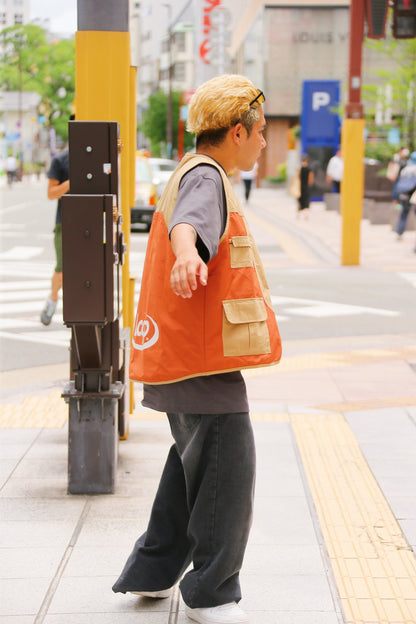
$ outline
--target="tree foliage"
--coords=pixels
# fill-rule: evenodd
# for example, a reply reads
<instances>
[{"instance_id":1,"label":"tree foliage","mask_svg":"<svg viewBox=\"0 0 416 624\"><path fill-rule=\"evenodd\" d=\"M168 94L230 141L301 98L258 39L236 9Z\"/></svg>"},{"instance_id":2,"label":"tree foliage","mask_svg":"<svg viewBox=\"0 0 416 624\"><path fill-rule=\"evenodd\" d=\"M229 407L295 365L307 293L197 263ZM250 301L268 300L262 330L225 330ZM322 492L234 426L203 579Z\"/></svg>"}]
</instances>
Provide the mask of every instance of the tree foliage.
<instances>
[{"instance_id":1,"label":"tree foliage","mask_svg":"<svg viewBox=\"0 0 416 624\"><path fill-rule=\"evenodd\" d=\"M166 144L167 126L167 118L168 96L161 89L154 94L150 95L148 101L148 108L144 111L142 121L139 125L139 129L150 141L152 155L156 157L161 156L163 144ZM172 139L173 149L177 151L178 143L179 110L180 106L180 92L172 92ZM185 151L191 149L194 143L194 135L185 130L184 137L184 145Z\"/></svg>"},{"instance_id":2,"label":"tree foliage","mask_svg":"<svg viewBox=\"0 0 416 624\"><path fill-rule=\"evenodd\" d=\"M365 43L368 48L376 50L378 54L383 55L390 60L388 68L393 60L394 69L381 69L376 72L381 80L384 89L373 85L365 85L363 89L366 100L374 104L373 114L378 101L383 106L391 106L395 120L401 131L403 142L407 142L412 151L416 149L416 39L409 39L399 40L388 37L382 40L369 40ZM391 105L388 101L385 95L388 84L391 89L392 97Z\"/></svg>"},{"instance_id":3,"label":"tree foliage","mask_svg":"<svg viewBox=\"0 0 416 624\"><path fill-rule=\"evenodd\" d=\"M0 34L1 47L0 64L0 86L2 90L19 91L34 91L42 97L38 113L46 117L46 123L52 125L63 139L67 139L68 120L72 111L75 89L75 44L73 40L64 40L48 42L46 31L41 27L31 24L14 26L3 29Z\"/></svg>"}]
</instances>

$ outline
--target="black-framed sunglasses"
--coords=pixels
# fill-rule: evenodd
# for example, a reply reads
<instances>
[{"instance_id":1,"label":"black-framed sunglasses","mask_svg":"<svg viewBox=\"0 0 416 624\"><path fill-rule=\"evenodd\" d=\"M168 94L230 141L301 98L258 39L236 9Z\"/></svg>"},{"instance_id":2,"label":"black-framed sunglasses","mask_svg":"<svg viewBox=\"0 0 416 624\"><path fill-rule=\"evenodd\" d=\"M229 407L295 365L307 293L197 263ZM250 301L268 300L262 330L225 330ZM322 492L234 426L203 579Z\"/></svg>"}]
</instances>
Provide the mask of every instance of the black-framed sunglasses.
<instances>
[{"instance_id":1,"label":"black-framed sunglasses","mask_svg":"<svg viewBox=\"0 0 416 624\"><path fill-rule=\"evenodd\" d=\"M265 102L265 98L264 93L260 90L258 90L258 95L250 102L249 106L251 107L254 103L258 102L259 106L260 105Z\"/></svg>"}]
</instances>

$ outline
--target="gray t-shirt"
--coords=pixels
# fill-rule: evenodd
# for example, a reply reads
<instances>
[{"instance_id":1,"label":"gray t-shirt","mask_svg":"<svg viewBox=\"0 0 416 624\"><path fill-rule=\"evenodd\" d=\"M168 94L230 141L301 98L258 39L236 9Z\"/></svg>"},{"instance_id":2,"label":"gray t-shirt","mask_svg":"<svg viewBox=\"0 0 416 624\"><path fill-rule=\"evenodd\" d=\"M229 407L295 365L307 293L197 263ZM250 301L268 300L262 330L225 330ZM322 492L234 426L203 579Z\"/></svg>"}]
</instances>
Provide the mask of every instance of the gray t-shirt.
<instances>
[{"instance_id":1,"label":"gray t-shirt","mask_svg":"<svg viewBox=\"0 0 416 624\"><path fill-rule=\"evenodd\" d=\"M249 412L245 382L240 371L197 377L174 383L156 385L144 384L143 406L159 411L171 413L208 413L212 414ZM226 222L226 200L221 175L215 167L203 164L196 167L183 176L180 184L178 198L172 217L169 234L176 224L187 223L193 226L197 233L197 249L202 259L207 263L216 255L220 238L224 231Z\"/></svg>"}]
</instances>

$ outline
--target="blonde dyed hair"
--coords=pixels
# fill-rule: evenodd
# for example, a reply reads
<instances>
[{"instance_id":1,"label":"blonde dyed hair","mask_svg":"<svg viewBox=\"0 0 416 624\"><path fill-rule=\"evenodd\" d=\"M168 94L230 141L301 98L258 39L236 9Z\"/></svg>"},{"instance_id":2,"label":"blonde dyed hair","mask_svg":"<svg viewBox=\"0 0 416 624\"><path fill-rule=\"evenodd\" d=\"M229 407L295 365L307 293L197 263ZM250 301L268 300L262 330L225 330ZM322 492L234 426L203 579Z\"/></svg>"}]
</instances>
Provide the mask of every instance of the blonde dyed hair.
<instances>
[{"instance_id":1,"label":"blonde dyed hair","mask_svg":"<svg viewBox=\"0 0 416 624\"><path fill-rule=\"evenodd\" d=\"M258 91L249 79L243 76L234 74L229 74L213 78L198 87L189 104L187 127L188 131L195 133L197 137L220 130L227 129L240 121L250 134L254 124L259 118L257 101L251 108L249 103L258 96Z\"/></svg>"}]
</instances>

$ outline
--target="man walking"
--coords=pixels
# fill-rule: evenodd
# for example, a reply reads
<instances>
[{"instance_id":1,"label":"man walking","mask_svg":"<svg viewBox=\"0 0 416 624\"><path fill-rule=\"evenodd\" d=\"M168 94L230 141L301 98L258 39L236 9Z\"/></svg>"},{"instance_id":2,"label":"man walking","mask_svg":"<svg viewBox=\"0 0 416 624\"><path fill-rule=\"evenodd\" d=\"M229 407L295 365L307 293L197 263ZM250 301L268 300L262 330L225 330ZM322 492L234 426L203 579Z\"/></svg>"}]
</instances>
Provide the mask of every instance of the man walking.
<instances>
[{"instance_id":1,"label":"man walking","mask_svg":"<svg viewBox=\"0 0 416 624\"><path fill-rule=\"evenodd\" d=\"M148 243L140 296L133 335L130 377L144 383L143 405L167 414L175 443L170 450L153 506L147 530L137 541L120 577L112 588L116 592L130 592L153 598L165 598L181 577L180 588L189 619L203 624L240 624L250 622L238 603L241 598L239 575L251 525L255 470L255 451L245 385L240 369L269 365L281 359L281 343L263 267L240 205L227 175L232 169L251 170L266 144L263 135L265 121L261 106L265 95L243 76L226 75L210 80L198 88L189 105L188 127L197 137L197 154L187 154L178 165L163 194L154 217ZM191 562L193 567L181 578Z\"/></svg>"},{"instance_id":2,"label":"man walking","mask_svg":"<svg viewBox=\"0 0 416 624\"><path fill-rule=\"evenodd\" d=\"M328 183L332 185L332 193L340 193L340 189L343 176L343 161L340 148L338 148L335 154L330 159L327 166L326 177Z\"/></svg>"},{"instance_id":3,"label":"man walking","mask_svg":"<svg viewBox=\"0 0 416 624\"><path fill-rule=\"evenodd\" d=\"M53 157L48 173L48 184L47 195L49 200L58 200L56 213L54 233L54 241L56 260L56 264L51 282L51 292L45 303L40 317L42 324L46 325L50 324L57 305L59 292L62 287L62 231L61 208L61 197L69 191L69 153L67 149Z\"/></svg>"},{"instance_id":4,"label":"man walking","mask_svg":"<svg viewBox=\"0 0 416 624\"><path fill-rule=\"evenodd\" d=\"M17 179L17 175L18 165L16 157L11 154L7 157L5 166L7 177L7 182L10 187L12 186L13 182Z\"/></svg>"}]
</instances>

